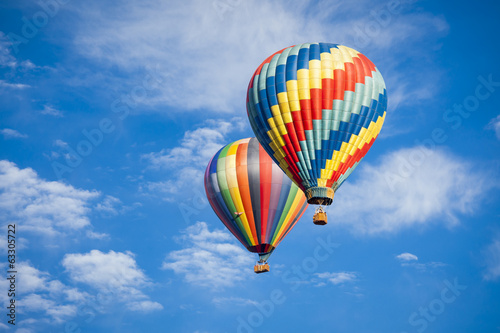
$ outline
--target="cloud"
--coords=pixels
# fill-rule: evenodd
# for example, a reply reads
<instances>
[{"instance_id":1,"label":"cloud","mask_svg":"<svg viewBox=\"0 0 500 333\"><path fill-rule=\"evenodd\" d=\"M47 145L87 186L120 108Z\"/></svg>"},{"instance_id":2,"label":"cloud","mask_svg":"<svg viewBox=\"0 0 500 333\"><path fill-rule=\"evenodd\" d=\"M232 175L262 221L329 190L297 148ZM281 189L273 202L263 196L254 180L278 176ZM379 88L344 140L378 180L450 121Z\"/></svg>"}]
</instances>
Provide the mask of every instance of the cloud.
<instances>
[{"instance_id":1,"label":"cloud","mask_svg":"<svg viewBox=\"0 0 500 333\"><path fill-rule=\"evenodd\" d=\"M23 89L30 88L30 85L18 83L11 83L4 80L0 80L0 88L17 89Z\"/></svg>"},{"instance_id":2,"label":"cloud","mask_svg":"<svg viewBox=\"0 0 500 333\"><path fill-rule=\"evenodd\" d=\"M397 13L387 15L387 2L381 1L375 3L367 1L346 2L318 1L303 1L292 6L287 0L257 3L242 1L227 2L194 0L163 2L159 0L150 0L147 7L140 1L130 1L123 5L118 16L114 7L97 2L88 2L83 6L73 7L78 16L73 49L102 66L115 66L131 74L133 82L125 82L129 86L138 81L145 68L158 64L163 82L157 94L149 97L144 103L176 106L179 110L209 109L218 112L242 112L248 82L253 72L266 57L279 49L301 42L326 41L344 43L362 51L370 46L370 58L378 58L381 67L394 69L411 56L416 62L431 65L421 53L436 48L436 40L447 33L448 25L444 19L425 12L409 13L411 6L404 3L399 6ZM408 90L422 90L419 80L403 86ZM435 72L433 66L417 66L419 71L431 74ZM394 87L398 86L397 81L389 81ZM369 5L373 10L365 10Z\"/></svg>"},{"instance_id":3,"label":"cloud","mask_svg":"<svg viewBox=\"0 0 500 333\"><path fill-rule=\"evenodd\" d=\"M96 205L95 210L108 215L114 216L119 214L118 210L123 206L121 200L115 197L108 195L106 195L104 199Z\"/></svg>"},{"instance_id":4,"label":"cloud","mask_svg":"<svg viewBox=\"0 0 500 333\"><path fill-rule=\"evenodd\" d=\"M12 44L7 36L0 30L0 67L7 67L13 69L19 69L27 71L38 67L29 60L24 60L20 62L13 56L10 49Z\"/></svg>"},{"instance_id":5,"label":"cloud","mask_svg":"<svg viewBox=\"0 0 500 333\"><path fill-rule=\"evenodd\" d=\"M232 237L228 232L218 229L211 232L205 222L198 222L184 230L182 238L184 249L170 252L166 257L162 265L162 269L166 269L173 270L175 273L183 276L186 282L191 284L214 289L220 289L226 287L230 287L250 278L251 271L249 268L253 263L251 255L239 245L234 244Z\"/></svg>"},{"instance_id":6,"label":"cloud","mask_svg":"<svg viewBox=\"0 0 500 333\"><path fill-rule=\"evenodd\" d=\"M7 128L4 129L1 129L0 132L6 139L17 138L26 138L29 136L21 133L16 130Z\"/></svg>"},{"instance_id":7,"label":"cloud","mask_svg":"<svg viewBox=\"0 0 500 333\"><path fill-rule=\"evenodd\" d=\"M429 262L425 263L413 262L403 262L402 261L401 266L406 267L412 267L418 270L423 272L447 266L447 264L440 262Z\"/></svg>"},{"instance_id":8,"label":"cloud","mask_svg":"<svg viewBox=\"0 0 500 333\"><path fill-rule=\"evenodd\" d=\"M22 224L23 230L47 234L55 234L59 232L82 229L90 225L88 214L90 213L90 202L100 196L99 192L78 189L64 183L55 181L47 181L40 178L32 168L19 169L14 163L4 160L0 160L0 215L4 220L8 220Z\"/></svg>"},{"instance_id":9,"label":"cloud","mask_svg":"<svg viewBox=\"0 0 500 333\"><path fill-rule=\"evenodd\" d=\"M131 252L117 252L111 251L104 253L98 250L93 250L88 253L82 254L66 254L63 260L62 264L73 281L85 284L99 291L100 293L109 294L115 299L126 304L127 308L132 311L146 312L163 309L162 305L156 302L151 301L140 289L150 286L151 284L150 280L138 266Z\"/></svg>"},{"instance_id":10,"label":"cloud","mask_svg":"<svg viewBox=\"0 0 500 333\"><path fill-rule=\"evenodd\" d=\"M194 130L185 132L184 136L179 146L169 149L164 149L159 152L146 154L141 157L147 160L152 168L159 168L172 169L185 166L193 166L205 168L208 162L221 147L226 144L225 139L228 134L236 130L243 130L246 126L246 119L235 117L228 121L221 119L208 120L205 125Z\"/></svg>"},{"instance_id":11,"label":"cloud","mask_svg":"<svg viewBox=\"0 0 500 333\"><path fill-rule=\"evenodd\" d=\"M412 260L418 261L418 257L416 255L406 252L405 253L401 253L395 257L401 261L405 262L414 261Z\"/></svg>"},{"instance_id":12,"label":"cloud","mask_svg":"<svg viewBox=\"0 0 500 333\"><path fill-rule=\"evenodd\" d=\"M55 279L47 272L41 271L31 265L29 262L23 261L16 263L18 281L16 281L17 289L22 291L18 298L19 306L25 314L42 313L45 317L49 317L51 322L60 323L76 315L78 305L93 298L92 296L75 288L70 287ZM2 303L6 304L7 299L2 299ZM9 290L6 286L3 290ZM1 268L6 270L6 266ZM7 282L9 280L3 279Z\"/></svg>"},{"instance_id":13,"label":"cloud","mask_svg":"<svg viewBox=\"0 0 500 333\"><path fill-rule=\"evenodd\" d=\"M358 275L354 272L325 272L323 273L315 273L315 277L316 276L320 279L326 280L326 281L335 285L341 285L345 283L355 281ZM320 286L321 286L325 285L320 282Z\"/></svg>"},{"instance_id":14,"label":"cloud","mask_svg":"<svg viewBox=\"0 0 500 333\"><path fill-rule=\"evenodd\" d=\"M103 233L101 233L95 232L91 230L87 230L86 234L88 238L94 239L105 240L110 238L109 234Z\"/></svg>"},{"instance_id":15,"label":"cloud","mask_svg":"<svg viewBox=\"0 0 500 333\"><path fill-rule=\"evenodd\" d=\"M228 121L220 119L206 121L205 125L197 128L194 130L185 132L179 146L143 155L142 159L146 161L151 169L158 170L167 170L170 179L154 182L147 182L140 185L140 192L150 194L156 194L160 196L165 200L172 201L179 192L188 189L199 192L203 192L203 175L208 162L218 150L228 143L227 138L228 134L235 131L241 131L248 126L246 120L238 117L234 117Z\"/></svg>"},{"instance_id":16,"label":"cloud","mask_svg":"<svg viewBox=\"0 0 500 333\"><path fill-rule=\"evenodd\" d=\"M12 67L16 66L16 61L15 57L11 54L10 50L10 46L11 44L7 37L4 33L0 31L0 67Z\"/></svg>"},{"instance_id":17,"label":"cloud","mask_svg":"<svg viewBox=\"0 0 500 333\"><path fill-rule=\"evenodd\" d=\"M41 114L46 115L48 115L56 117L63 117L63 115L62 111L55 109L53 106L49 105L44 105L44 107L42 111L41 110Z\"/></svg>"},{"instance_id":18,"label":"cloud","mask_svg":"<svg viewBox=\"0 0 500 333\"><path fill-rule=\"evenodd\" d=\"M153 182L149 182L141 184L139 190L142 194L155 195L160 197L166 201L173 202L177 200L178 194L182 191L195 191L201 194L203 183L204 171L199 168L185 167L179 169L171 179L163 181Z\"/></svg>"},{"instance_id":19,"label":"cloud","mask_svg":"<svg viewBox=\"0 0 500 333\"><path fill-rule=\"evenodd\" d=\"M396 258L401 262L401 266L406 267L412 267L417 269L421 271L426 271L429 269L433 269L446 266L446 264L441 262L433 262L423 263L417 262L419 258L415 255L407 252L397 255Z\"/></svg>"},{"instance_id":20,"label":"cloud","mask_svg":"<svg viewBox=\"0 0 500 333\"><path fill-rule=\"evenodd\" d=\"M217 306L219 307L228 306L243 306L254 305L258 305L258 302L253 300L241 298L239 297L216 297L212 299L212 303Z\"/></svg>"},{"instance_id":21,"label":"cloud","mask_svg":"<svg viewBox=\"0 0 500 333\"><path fill-rule=\"evenodd\" d=\"M492 130L495 131L496 136L500 141L500 115L496 116L498 117L492 119L487 126L487 128Z\"/></svg>"},{"instance_id":22,"label":"cloud","mask_svg":"<svg viewBox=\"0 0 500 333\"><path fill-rule=\"evenodd\" d=\"M439 149L433 150L420 146L395 151L382 156L377 164L363 164L356 172L356 181L347 180L337 192L333 204L328 209L334 223L347 225L354 233L374 234L384 232L395 232L404 228L426 225L430 223L443 223L450 227L459 224L459 214L470 214L474 212L486 192L496 185L482 172L469 163L462 161L456 157Z\"/></svg>"},{"instance_id":23,"label":"cloud","mask_svg":"<svg viewBox=\"0 0 500 333\"><path fill-rule=\"evenodd\" d=\"M483 252L485 259L486 265L486 269L483 275L484 280L494 281L500 279L500 238L494 240Z\"/></svg>"}]
</instances>

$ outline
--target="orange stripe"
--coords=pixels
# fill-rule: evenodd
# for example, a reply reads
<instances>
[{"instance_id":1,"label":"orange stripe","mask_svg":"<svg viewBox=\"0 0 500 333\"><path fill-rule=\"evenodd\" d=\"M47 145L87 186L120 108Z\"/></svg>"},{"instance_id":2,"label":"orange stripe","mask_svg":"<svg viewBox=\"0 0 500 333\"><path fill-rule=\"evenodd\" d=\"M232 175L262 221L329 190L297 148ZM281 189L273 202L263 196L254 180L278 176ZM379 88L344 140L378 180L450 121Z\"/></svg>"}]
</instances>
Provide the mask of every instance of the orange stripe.
<instances>
[{"instance_id":1,"label":"orange stripe","mask_svg":"<svg viewBox=\"0 0 500 333\"><path fill-rule=\"evenodd\" d=\"M256 241L258 240L256 231L252 205L250 194L250 190L248 176L247 164L247 160L248 142L238 146L236 153L236 170L237 176L238 186L240 193L245 212L244 212L248 221L253 237Z\"/></svg>"}]
</instances>

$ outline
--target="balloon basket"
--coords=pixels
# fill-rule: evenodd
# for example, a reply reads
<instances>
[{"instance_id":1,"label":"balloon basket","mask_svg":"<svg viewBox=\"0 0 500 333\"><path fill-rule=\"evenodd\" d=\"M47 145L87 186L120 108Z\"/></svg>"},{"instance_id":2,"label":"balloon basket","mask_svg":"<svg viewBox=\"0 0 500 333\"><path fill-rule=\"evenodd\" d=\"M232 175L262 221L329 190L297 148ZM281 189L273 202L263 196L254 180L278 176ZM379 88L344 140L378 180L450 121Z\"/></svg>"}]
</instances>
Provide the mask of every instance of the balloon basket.
<instances>
[{"instance_id":1,"label":"balloon basket","mask_svg":"<svg viewBox=\"0 0 500 333\"><path fill-rule=\"evenodd\" d=\"M266 263L262 264L258 263L254 266L254 272L257 274L268 272L270 271L269 266L270 265Z\"/></svg>"},{"instance_id":2,"label":"balloon basket","mask_svg":"<svg viewBox=\"0 0 500 333\"><path fill-rule=\"evenodd\" d=\"M316 210L316 211L314 215L313 216L313 223L316 225L326 225L327 223L327 215L326 213L321 206Z\"/></svg>"}]
</instances>

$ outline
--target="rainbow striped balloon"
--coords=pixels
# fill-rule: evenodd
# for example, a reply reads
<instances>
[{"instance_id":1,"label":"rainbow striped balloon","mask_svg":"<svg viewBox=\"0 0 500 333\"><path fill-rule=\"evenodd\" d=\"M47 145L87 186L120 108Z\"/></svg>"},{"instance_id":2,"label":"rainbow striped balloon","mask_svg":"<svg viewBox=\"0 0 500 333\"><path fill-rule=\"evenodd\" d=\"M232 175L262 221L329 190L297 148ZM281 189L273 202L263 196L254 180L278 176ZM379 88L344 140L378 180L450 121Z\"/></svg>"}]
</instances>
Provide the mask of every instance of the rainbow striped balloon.
<instances>
[{"instance_id":1,"label":"rainbow striped balloon","mask_svg":"<svg viewBox=\"0 0 500 333\"><path fill-rule=\"evenodd\" d=\"M228 144L215 154L209 163L205 173L205 187L207 196L214 211L229 230L250 252L258 253L261 260L267 260L270 254L295 225L306 209L307 205L304 193L289 179L285 175L273 161L255 138L247 138Z\"/></svg>"},{"instance_id":2,"label":"rainbow striped balloon","mask_svg":"<svg viewBox=\"0 0 500 333\"><path fill-rule=\"evenodd\" d=\"M247 96L247 110L249 119L256 137L273 159L285 172L305 193L310 204L331 204L335 192L357 166L370 148L380 132L386 114L387 100L385 84L381 74L375 66L367 57L355 50L341 45L324 43L311 44L307 43L286 48L270 56L258 68L250 81Z\"/></svg>"}]
</instances>

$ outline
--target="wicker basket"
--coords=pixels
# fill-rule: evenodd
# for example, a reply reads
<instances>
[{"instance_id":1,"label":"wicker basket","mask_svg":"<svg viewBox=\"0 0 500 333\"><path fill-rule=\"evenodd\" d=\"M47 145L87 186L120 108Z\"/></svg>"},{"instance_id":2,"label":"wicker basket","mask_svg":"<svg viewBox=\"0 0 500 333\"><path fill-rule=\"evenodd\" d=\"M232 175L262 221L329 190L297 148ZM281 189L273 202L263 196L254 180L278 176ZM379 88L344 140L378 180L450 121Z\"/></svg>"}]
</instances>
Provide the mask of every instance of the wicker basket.
<instances>
[{"instance_id":1,"label":"wicker basket","mask_svg":"<svg viewBox=\"0 0 500 333\"><path fill-rule=\"evenodd\" d=\"M317 225L326 225L327 223L327 214L324 212L318 212L314 214L313 219L313 223Z\"/></svg>"},{"instance_id":2,"label":"wicker basket","mask_svg":"<svg viewBox=\"0 0 500 333\"><path fill-rule=\"evenodd\" d=\"M270 270L269 268L269 264L258 264L254 266L254 272L258 274L271 271Z\"/></svg>"}]
</instances>

